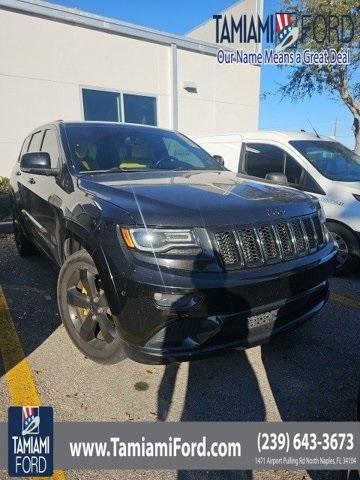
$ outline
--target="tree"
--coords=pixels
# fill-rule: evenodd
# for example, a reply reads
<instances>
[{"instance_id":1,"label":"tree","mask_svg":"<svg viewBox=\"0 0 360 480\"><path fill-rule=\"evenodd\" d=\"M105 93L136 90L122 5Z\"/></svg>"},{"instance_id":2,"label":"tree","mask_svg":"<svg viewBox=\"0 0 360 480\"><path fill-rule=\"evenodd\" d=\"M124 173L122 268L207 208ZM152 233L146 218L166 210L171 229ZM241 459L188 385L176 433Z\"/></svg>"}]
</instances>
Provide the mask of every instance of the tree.
<instances>
[{"instance_id":1,"label":"tree","mask_svg":"<svg viewBox=\"0 0 360 480\"><path fill-rule=\"evenodd\" d=\"M299 47L305 49L318 50L333 49L339 51L343 48L349 48L351 53L351 65L332 65L328 64L319 66L309 65L291 66L287 83L281 86L280 91L284 96L288 96L294 101L317 94L327 92L345 104L352 114L354 119L354 124L359 125L360 119L360 9L359 0L281 0L285 11L294 12L298 18L302 15L311 15L313 21L317 15L324 15L328 23L330 14L339 18L347 15L351 17L354 25L353 37L350 43L342 43L335 30L327 31L325 18L318 17L312 25L302 40L300 31L300 41L305 40ZM355 152L360 154L360 128L355 131ZM316 30L316 39L324 40L320 45L313 37L313 24ZM331 21L334 28L337 19L333 17ZM346 34L352 33L348 25Z\"/></svg>"}]
</instances>

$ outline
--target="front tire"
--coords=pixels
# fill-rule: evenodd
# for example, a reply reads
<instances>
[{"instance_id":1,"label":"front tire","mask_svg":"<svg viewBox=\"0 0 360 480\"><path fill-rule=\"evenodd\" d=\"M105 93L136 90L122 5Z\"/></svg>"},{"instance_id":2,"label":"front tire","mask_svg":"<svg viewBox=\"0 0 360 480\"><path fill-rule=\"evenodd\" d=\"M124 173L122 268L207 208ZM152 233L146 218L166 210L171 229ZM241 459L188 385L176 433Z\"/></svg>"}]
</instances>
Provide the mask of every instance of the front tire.
<instances>
[{"instance_id":1,"label":"front tire","mask_svg":"<svg viewBox=\"0 0 360 480\"><path fill-rule=\"evenodd\" d=\"M114 364L126 358L118 331L113 319L102 285L101 278L91 257L85 250L81 250L67 257L60 271L57 290L58 306L63 323L72 341L85 356L96 362L104 364Z\"/></svg>"},{"instance_id":2,"label":"front tire","mask_svg":"<svg viewBox=\"0 0 360 480\"><path fill-rule=\"evenodd\" d=\"M351 273L357 271L360 267L360 244L358 239L352 231L343 225L333 222L329 222L327 226L337 244L339 249L337 257L337 262L335 275L339 276Z\"/></svg>"}]
</instances>

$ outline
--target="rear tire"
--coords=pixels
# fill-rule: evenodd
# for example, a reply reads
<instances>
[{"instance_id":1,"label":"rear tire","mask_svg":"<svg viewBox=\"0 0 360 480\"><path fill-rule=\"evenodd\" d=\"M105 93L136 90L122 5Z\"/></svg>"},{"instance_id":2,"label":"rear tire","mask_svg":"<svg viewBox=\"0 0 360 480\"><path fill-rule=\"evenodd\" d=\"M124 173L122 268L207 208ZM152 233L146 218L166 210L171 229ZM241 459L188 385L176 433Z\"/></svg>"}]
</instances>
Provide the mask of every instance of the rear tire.
<instances>
[{"instance_id":1,"label":"rear tire","mask_svg":"<svg viewBox=\"0 0 360 480\"><path fill-rule=\"evenodd\" d=\"M58 280L57 294L59 311L65 328L71 339L76 346L85 356L98 363L107 364L114 364L126 358L116 324L113 320L102 285L100 276L90 255L83 249L67 257L61 269Z\"/></svg>"},{"instance_id":2,"label":"rear tire","mask_svg":"<svg viewBox=\"0 0 360 480\"><path fill-rule=\"evenodd\" d=\"M360 267L360 241L352 231L343 225L333 222L328 222L327 226L337 244L338 242L339 249L336 268L335 275L340 276L357 271Z\"/></svg>"},{"instance_id":3,"label":"rear tire","mask_svg":"<svg viewBox=\"0 0 360 480\"><path fill-rule=\"evenodd\" d=\"M24 232L21 225L15 216L13 216L13 228L16 246L18 252L21 257L28 257L38 253L37 249L34 245L28 238Z\"/></svg>"}]
</instances>

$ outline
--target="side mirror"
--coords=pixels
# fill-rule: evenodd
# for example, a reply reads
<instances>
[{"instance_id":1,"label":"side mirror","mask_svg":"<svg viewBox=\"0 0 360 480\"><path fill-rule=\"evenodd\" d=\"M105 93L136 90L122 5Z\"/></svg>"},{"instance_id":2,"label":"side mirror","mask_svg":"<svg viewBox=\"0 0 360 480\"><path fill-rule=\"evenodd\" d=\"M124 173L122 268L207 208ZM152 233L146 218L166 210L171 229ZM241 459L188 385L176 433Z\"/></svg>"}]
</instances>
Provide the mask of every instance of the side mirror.
<instances>
[{"instance_id":1,"label":"side mirror","mask_svg":"<svg viewBox=\"0 0 360 480\"><path fill-rule=\"evenodd\" d=\"M49 153L45 152L32 152L30 153L26 153L22 155L20 163L20 168L23 172L41 175L55 176L58 175L59 171L58 169L51 169L51 161Z\"/></svg>"},{"instance_id":2,"label":"side mirror","mask_svg":"<svg viewBox=\"0 0 360 480\"><path fill-rule=\"evenodd\" d=\"M286 175L282 173L278 172L270 172L266 174L265 179L281 185L286 185L288 184L288 180Z\"/></svg>"},{"instance_id":3,"label":"side mirror","mask_svg":"<svg viewBox=\"0 0 360 480\"><path fill-rule=\"evenodd\" d=\"M225 164L224 158L220 155L213 155L213 158L220 164L218 165L224 166Z\"/></svg>"}]
</instances>

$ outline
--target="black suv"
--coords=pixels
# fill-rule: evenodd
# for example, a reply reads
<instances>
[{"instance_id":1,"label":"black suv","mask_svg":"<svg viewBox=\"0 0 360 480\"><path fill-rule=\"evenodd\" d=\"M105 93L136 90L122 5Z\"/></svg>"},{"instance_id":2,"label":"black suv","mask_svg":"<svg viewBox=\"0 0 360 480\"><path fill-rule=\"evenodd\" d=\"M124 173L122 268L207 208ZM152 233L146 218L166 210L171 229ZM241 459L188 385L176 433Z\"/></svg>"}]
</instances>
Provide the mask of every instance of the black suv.
<instances>
[{"instance_id":1,"label":"black suv","mask_svg":"<svg viewBox=\"0 0 360 480\"><path fill-rule=\"evenodd\" d=\"M127 356L139 362L158 363L187 360L237 347L245 347L266 341L275 334L290 328L318 313L328 299L328 277L333 272L336 250L325 225L325 219L318 202L300 191L250 179L226 170L219 158L214 158L186 137L176 132L151 127L94 122L67 123L58 121L34 130L25 140L11 179L15 239L20 255L25 256L37 251L45 252L61 269L58 280L58 305L63 322L70 337L83 353L97 362L113 363Z\"/></svg>"}]
</instances>

